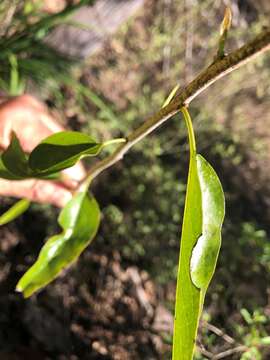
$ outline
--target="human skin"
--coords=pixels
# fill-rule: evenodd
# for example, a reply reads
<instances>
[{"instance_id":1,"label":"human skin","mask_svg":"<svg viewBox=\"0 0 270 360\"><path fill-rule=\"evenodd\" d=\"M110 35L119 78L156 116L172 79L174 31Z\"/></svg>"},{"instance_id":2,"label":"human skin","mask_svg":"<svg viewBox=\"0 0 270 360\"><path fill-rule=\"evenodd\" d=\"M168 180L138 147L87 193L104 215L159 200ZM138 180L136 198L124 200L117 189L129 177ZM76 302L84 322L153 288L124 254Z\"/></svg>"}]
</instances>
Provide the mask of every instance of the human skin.
<instances>
[{"instance_id":1,"label":"human skin","mask_svg":"<svg viewBox=\"0 0 270 360\"><path fill-rule=\"evenodd\" d=\"M55 119L50 113L45 105L32 96L26 94L12 98L0 98L0 147L1 151L5 150L9 144L12 131L15 131L24 150L29 153L41 140L56 132L65 130ZM11 181L0 178L0 196L9 196L19 198L26 198L34 202L43 203L48 203L62 208L71 198L72 194L78 183L85 176L85 170L81 164L78 164L73 167L64 171L62 177L62 181L49 181L32 179L16 181Z\"/></svg>"}]
</instances>

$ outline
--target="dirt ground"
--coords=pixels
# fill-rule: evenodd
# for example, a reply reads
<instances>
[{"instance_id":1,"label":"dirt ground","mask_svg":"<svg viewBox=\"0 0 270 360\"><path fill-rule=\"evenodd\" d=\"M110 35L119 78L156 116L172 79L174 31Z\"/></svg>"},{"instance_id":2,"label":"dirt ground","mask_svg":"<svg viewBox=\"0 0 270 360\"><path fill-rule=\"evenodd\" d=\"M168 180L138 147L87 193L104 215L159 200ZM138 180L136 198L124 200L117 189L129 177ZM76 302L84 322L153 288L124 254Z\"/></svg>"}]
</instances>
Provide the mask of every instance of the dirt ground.
<instances>
[{"instance_id":1,"label":"dirt ground","mask_svg":"<svg viewBox=\"0 0 270 360\"><path fill-rule=\"evenodd\" d=\"M172 327L172 316L165 308L158 303L155 286L145 271L141 271L136 267L122 267L119 254L115 253L110 258L97 253L94 246L83 254L78 263L59 279L39 294L25 301L21 295L14 292L15 285L24 269L24 257L30 262L37 254L40 244L35 241L45 235L39 230L47 220L40 221L41 214L30 212L14 224L1 229L0 282L0 304L1 308L0 323L0 341L1 347L0 360L44 359L157 359L168 350L160 334L170 332ZM37 221L37 215L39 227L34 226Z\"/></svg>"}]
</instances>

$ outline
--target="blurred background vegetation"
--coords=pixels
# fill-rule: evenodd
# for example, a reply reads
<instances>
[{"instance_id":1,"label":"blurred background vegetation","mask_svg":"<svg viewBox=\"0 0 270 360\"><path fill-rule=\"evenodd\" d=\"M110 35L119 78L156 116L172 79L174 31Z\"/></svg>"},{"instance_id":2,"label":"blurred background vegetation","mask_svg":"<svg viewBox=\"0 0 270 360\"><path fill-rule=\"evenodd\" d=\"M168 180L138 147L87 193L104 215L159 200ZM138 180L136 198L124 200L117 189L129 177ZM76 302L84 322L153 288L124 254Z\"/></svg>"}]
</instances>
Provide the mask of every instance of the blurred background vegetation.
<instances>
[{"instance_id":1,"label":"blurred background vegetation","mask_svg":"<svg viewBox=\"0 0 270 360\"><path fill-rule=\"evenodd\" d=\"M177 115L130 151L124 160L95 180L93 190L102 207L103 219L99 235L82 256L79 262L38 295L26 301L13 292L14 286L22 273L34 260L43 242L56 228L55 219L58 210L45 206L34 205L22 218L0 230L0 303L3 311L0 317L0 359L169 359L174 295L187 172L188 154L186 132L181 116ZM2 95L16 95L27 92L37 95L54 111L60 113L62 123L69 128L86 132L102 140L126 135L159 107L175 84L186 84L202 69L211 62L216 52L220 24L226 5L231 5L234 17L227 45L227 52L241 45L269 24L270 5L268 0L145 0L139 10L113 34L104 38L100 50L84 58L59 52L52 40L57 26L78 26L81 31L92 31L67 17L84 4L93 4L100 1L52 2L60 8L50 9L49 3L26 0L4 1L0 5L0 89ZM223 243L216 273L208 293L200 332L196 359L270 359L270 228L269 224L270 210L270 58L268 54L235 72L210 88L191 104L190 109L194 118L199 150L217 170L226 194L226 217L223 233ZM12 203L12 199L1 200L2 211Z\"/></svg>"}]
</instances>

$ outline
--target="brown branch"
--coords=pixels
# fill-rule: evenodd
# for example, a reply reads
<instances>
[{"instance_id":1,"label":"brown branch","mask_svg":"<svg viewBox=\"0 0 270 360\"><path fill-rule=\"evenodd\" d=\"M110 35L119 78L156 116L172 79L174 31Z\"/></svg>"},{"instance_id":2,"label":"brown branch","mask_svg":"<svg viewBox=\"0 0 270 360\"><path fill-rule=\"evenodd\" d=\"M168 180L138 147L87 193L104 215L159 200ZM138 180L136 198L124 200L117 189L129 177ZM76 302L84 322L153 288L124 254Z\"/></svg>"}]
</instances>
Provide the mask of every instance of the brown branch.
<instances>
[{"instance_id":1,"label":"brown branch","mask_svg":"<svg viewBox=\"0 0 270 360\"><path fill-rule=\"evenodd\" d=\"M203 326L205 326L208 330L212 332L218 336L224 339L224 341L225 341L230 344L235 344L236 341L230 336L224 332L223 331L212 324L211 324L206 321L202 321Z\"/></svg>"},{"instance_id":2,"label":"brown branch","mask_svg":"<svg viewBox=\"0 0 270 360\"><path fill-rule=\"evenodd\" d=\"M248 350L247 346L241 345L237 346L237 347L223 351L218 354L214 355L214 354L204 349L199 349L200 353L208 358L212 360L220 360L228 357L237 353L242 353Z\"/></svg>"},{"instance_id":3,"label":"brown branch","mask_svg":"<svg viewBox=\"0 0 270 360\"><path fill-rule=\"evenodd\" d=\"M150 117L139 127L128 136L125 143L120 145L111 155L96 163L90 169L87 176L87 179L93 179L97 176L104 170L110 167L123 158L123 157L129 150L133 146L171 117L180 111L181 107L188 104L202 92L212 84L224 76L250 61L255 57L264 52L270 49L270 28L266 28L250 42L241 47L220 59L215 60L212 64L200 73L193 81L183 88L179 89L170 103L166 106Z\"/></svg>"},{"instance_id":4,"label":"brown branch","mask_svg":"<svg viewBox=\"0 0 270 360\"><path fill-rule=\"evenodd\" d=\"M248 348L247 347L243 345L240 345L236 347L222 352L218 354L213 356L212 359L213 360L219 360L230 356L237 353L242 353L248 350Z\"/></svg>"}]
</instances>

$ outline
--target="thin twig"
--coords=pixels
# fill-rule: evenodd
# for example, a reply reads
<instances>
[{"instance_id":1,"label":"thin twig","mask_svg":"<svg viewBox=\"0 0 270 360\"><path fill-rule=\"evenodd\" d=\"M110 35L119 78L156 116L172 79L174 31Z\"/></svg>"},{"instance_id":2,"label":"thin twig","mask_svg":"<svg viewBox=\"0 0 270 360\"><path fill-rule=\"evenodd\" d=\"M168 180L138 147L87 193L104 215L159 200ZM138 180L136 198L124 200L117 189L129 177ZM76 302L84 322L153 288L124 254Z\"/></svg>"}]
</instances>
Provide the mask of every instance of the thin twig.
<instances>
[{"instance_id":1,"label":"thin twig","mask_svg":"<svg viewBox=\"0 0 270 360\"><path fill-rule=\"evenodd\" d=\"M199 351L202 355L207 356L208 359L212 359L212 358L214 355L212 353L205 349L200 348Z\"/></svg>"},{"instance_id":2,"label":"thin twig","mask_svg":"<svg viewBox=\"0 0 270 360\"><path fill-rule=\"evenodd\" d=\"M202 323L207 329L215 334L220 337L224 339L223 340L230 344L235 344L236 341L230 336L224 332L223 331L212 324L208 323L207 321L203 321Z\"/></svg>"},{"instance_id":3,"label":"thin twig","mask_svg":"<svg viewBox=\"0 0 270 360\"><path fill-rule=\"evenodd\" d=\"M218 360L223 359L234 354L239 353L245 352L248 348L247 347L243 345L240 345L236 347L222 352L218 354L213 356L212 359L213 360Z\"/></svg>"},{"instance_id":4,"label":"thin twig","mask_svg":"<svg viewBox=\"0 0 270 360\"><path fill-rule=\"evenodd\" d=\"M202 92L212 84L224 76L250 61L255 57L270 49L270 28L266 28L250 42L227 55L222 58L217 60L204 70L191 82L186 86L178 90L175 96L169 104L150 117L139 127L128 136L126 143L121 145L110 155L102 160L95 163L89 171L87 177L93 179L99 175L104 170L110 167L123 158L130 148L136 144L154 130L179 111L182 106L187 105Z\"/></svg>"},{"instance_id":5,"label":"thin twig","mask_svg":"<svg viewBox=\"0 0 270 360\"><path fill-rule=\"evenodd\" d=\"M204 326L210 331L214 333L218 336L224 339L227 343L236 345L235 347L221 352L217 354L213 354L205 349L199 349L200 352L207 357L212 360L217 360L225 358L233 354L246 351L247 347L244 345L236 344L236 343L235 339L234 339L227 334L222 331L222 330L211 324L206 321L202 321L203 326Z\"/></svg>"}]
</instances>

